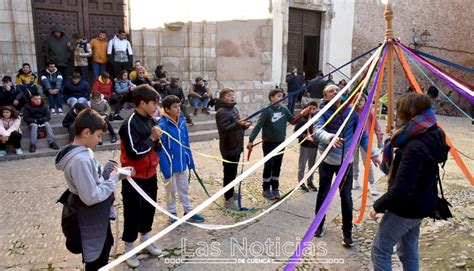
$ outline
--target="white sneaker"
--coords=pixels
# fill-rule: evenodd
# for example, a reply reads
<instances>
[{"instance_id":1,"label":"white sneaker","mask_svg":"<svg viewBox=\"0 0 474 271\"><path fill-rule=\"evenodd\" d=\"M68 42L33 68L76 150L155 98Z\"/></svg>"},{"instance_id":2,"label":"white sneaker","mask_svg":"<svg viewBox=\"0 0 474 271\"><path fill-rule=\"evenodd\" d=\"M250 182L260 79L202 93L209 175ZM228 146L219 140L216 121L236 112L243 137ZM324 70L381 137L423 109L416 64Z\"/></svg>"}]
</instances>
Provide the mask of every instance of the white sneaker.
<instances>
[{"instance_id":1,"label":"white sneaker","mask_svg":"<svg viewBox=\"0 0 474 271\"><path fill-rule=\"evenodd\" d=\"M15 150L17 155L23 154L22 150L23 149L19 148Z\"/></svg>"},{"instance_id":2,"label":"white sneaker","mask_svg":"<svg viewBox=\"0 0 474 271\"><path fill-rule=\"evenodd\" d=\"M371 195L376 196L379 194L378 190L376 189L375 184L369 184L369 188Z\"/></svg>"},{"instance_id":3,"label":"white sneaker","mask_svg":"<svg viewBox=\"0 0 474 271\"><path fill-rule=\"evenodd\" d=\"M149 254L154 256L161 257L163 256L163 252L162 251L156 244L153 243L151 244L144 249L149 253Z\"/></svg>"},{"instance_id":4,"label":"white sneaker","mask_svg":"<svg viewBox=\"0 0 474 271\"><path fill-rule=\"evenodd\" d=\"M58 115L63 115L63 112L62 108L58 108Z\"/></svg>"},{"instance_id":5,"label":"white sneaker","mask_svg":"<svg viewBox=\"0 0 474 271\"><path fill-rule=\"evenodd\" d=\"M55 108L51 108L51 115L56 115L56 109Z\"/></svg>"},{"instance_id":6,"label":"white sneaker","mask_svg":"<svg viewBox=\"0 0 474 271\"><path fill-rule=\"evenodd\" d=\"M0 150L0 157L2 157L6 155L6 151L2 150Z\"/></svg>"},{"instance_id":7,"label":"white sneaker","mask_svg":"<svg viewBox=\"0 0 474 271\"><path fill-rule=\"evenodd\" d=\"M126 262L128 266L132 268L136 268L140 266L140 261L137 256L138 255L133 255L133 256L127 259Z\"/></svg>"}]
</instances>

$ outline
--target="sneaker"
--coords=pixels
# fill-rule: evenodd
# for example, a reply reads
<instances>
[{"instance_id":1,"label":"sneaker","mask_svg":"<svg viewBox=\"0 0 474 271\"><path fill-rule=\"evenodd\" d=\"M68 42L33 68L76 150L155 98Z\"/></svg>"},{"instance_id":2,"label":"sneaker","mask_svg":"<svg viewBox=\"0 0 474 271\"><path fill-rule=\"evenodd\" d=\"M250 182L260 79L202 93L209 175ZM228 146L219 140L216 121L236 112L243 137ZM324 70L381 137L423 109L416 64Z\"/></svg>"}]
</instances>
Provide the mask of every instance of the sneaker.
<instances>
[{"instance_id":1,"label":"sneaker","mask_svg":"<svg viewBox=\"0 0 474 271\"><path fill-rule=\"evenodd\" d=\"M130 267L132 268L136 268L140 266L140 261L137 256L138 255L134 255L130 257L126 260L126 264Z\"/></svg>"},{"instance_id":2,"label":"sneaker","mask_svg":"<svg viewBox=\"0 0 474 271\"><path fill-rule=\"evenodd\" d=\"M0 157L2 157L6 155L7 154L5 150L0 150Z\"/></svg>"},{"instance_id":3,"label":"sneaker","mask_svg":"<svg viewBox=\"0 0 474 271\"><path fill-rule=\"evenodd\" d=\"M97 144L99 145L103 145L103 142L102 141Z\"/></svg>"},{"instance_id":4,"label":"sneaker","mask_svg":"<svg viewBox=\"0 0 474 271\"><path fill-rule=\"evenodd\" d=\"M123 118L119 115L119 114L115 114L114 116L114 120L119 120L120 121L125 119Z\"/></svg>"},{"instance_id":5,"label":"sneaker","mask_svg":"<svg viewBox=\"0 0 474 271\"><path fill-rule=\"evenodd\" d=\"M49 144L50 148L54 149L55 150L59 150L60 149L58 145L57 145L55 141L54 141Z\"/></svg>"},{"instance_id":6,"label":"sneaker","mask_svg":"<svg viewBox=\"0 0 474 271\"><path fill-rule=\"evenodd\" d=\"M307 188L305 184L301 184L303 185L299 188L302 190L306 192L309 192L308 186Z\"/></svg>"},{"instance_id":7,"label":"sneaker","mask_svg":"<svg viewBox=\"0 0 474 271\"><path fill-rule=\"evenodd\" d=\"M23 154L23 152L21 148L19 148L15 150L17 155Z\"/></svg>"},{"instance_id":8,"label":"sneaker","mask_svg":"<svg viewBox=\"0 0 474 271\"><path fill-rule=\"evenodd\" d=\"M353 240L351 235L350 233L348 234L343 234L343 239L342 244L347 247L352 247L353 245Z\"/></svg>"},{"instance_id":9,"label":"sneaker","mask_svg":"<svg viewBox=\"0 0 474 271\"><path fill-rule=\"evenodd\" d=\"M193 215L190 219L189 217L189 221L196 222L201 223L199 222L203 222L205 221L205 217L204 216L199 214L197 214ZM186 213L185 214L186 216Z\"/></svg>"},{"instance_id":10,"label":"sneaker","mask_svg":"<svg viewBox=\"0 0 474 271\"><path fill-rule=\"evenodd\" d=\"M226 200L225 200L224 204L224 208L235 210L239 210L239 209L234 199L234 197L232 197L230 198Z\"/></svg>"},{"instance_id":11,"label":"sneaker","mask_svg":"<svg viewBox=\"0 0 474 271\"><path fill-rule=\"evenodd\" d=\"M163 252L162 251L156 244L153 243L151 244L144 249L149 253L149 254L154 256L161 257L163 256Z\"/></svg>"},{"instance_id":12,"label":"sneaker","mask_svg":"<svg viewBox=\"0 0 474 271\"><path fill-rule=\"evenodd\" d=\"M50 110L50 114L52 115L56 115L56 109L55 108L51 108Z\"/></svg>"},{"instance_id":13,"label":"sneaker","mask_svg":"<svg viewBox=\"0 0 474 271\"><path fill-rule=\"evenodd\" d=\"M63 112L62 108L58 108L58 115L63 115Z\"/></svg>"},{"instance_id":14,"label":"sneaker","mask_svg":"<svg viewBox=\"0 0 474 271\"><path fill-rule=\"evenodd\" d=\"M111 141L109 142L113 143L117 142L117 136L116 135L112 135Z\"/></svg>"},{"instance_id":15,"label":"sneaker","mask_svg":"<svg viewBox=\"0 0 474 271\"><path fill-rule=\"evenodd\" d=\"M274 189L272 189L273 199L280 199L281 195L280 197L280 192L278 188Z\"/></svg>"},{"instance_id":16,"label":"sneaker","mask_svg":"<svg viewBox=\"0 0 474 271\"><path fill-rule=\"evenodd\" d=\"M324 227L318 227L318 228L314 235L316 237L322 237L324 235L325 231Z\"/></svg>"},{"instance_id":17,"label":"sneaker","mask_svg":"<svg viewBox=\"0 0 474 271\"><path fill-rule=\"evenodd\" d=\"M376 196L379 194L378 190L376 189L375 184L369 184L369 188L371 195Z\"/></svg>"},{"instance_id":18,"label":"sneaker","mask_svg":"<svg viewBox=\"0 0 474 271\"><path fill-rule=\"evenodd\" d=\"M263 192L263 196L267 199L272 200L274 196L272 192L269 190L264 190Z\"/></svg>"},{"instance_id":19,"label":"sneaker","mask_svg":"<svg viewBox=\"0 0 474 271\"><path fill-rule=\"evenodd\" d=\"M114 121L114 119L113 115L111 115L108 117L109 121L110 122Z\"/></svg>"},{"instance_id":20,"label":"sneaker","mask_svg":"<svg viewBox=\"0 0 474 271\"><path fill-rule=\"evenodd\" d=\"M36 152L36 145L35 144L31 144L30 147L29 152L32 153Z\"/></svg>"},{"instance_id":21,"label":"sneaker","mask_svg":"<svg viewBox=\"0 0 474 271\"><path fill-rule=\"evenodd\" d=\"M169 222L172 224L176 222L178 220L172 217L169 217ZM178 216L177 215L176 213L170 213L173 214L174 216Z\"/></svg>"},{"instance_id":22,"label":"sneaker","mask_svg":"<svg viewBox=\"0 0 474 271\"><path fill-rule=\"evenodd\" d=\"M313 183L309 183L308 186L308 188L312 190L313 192L317 192L318 191L317 187L315 187Z\"/></svg>"}]
</instances>

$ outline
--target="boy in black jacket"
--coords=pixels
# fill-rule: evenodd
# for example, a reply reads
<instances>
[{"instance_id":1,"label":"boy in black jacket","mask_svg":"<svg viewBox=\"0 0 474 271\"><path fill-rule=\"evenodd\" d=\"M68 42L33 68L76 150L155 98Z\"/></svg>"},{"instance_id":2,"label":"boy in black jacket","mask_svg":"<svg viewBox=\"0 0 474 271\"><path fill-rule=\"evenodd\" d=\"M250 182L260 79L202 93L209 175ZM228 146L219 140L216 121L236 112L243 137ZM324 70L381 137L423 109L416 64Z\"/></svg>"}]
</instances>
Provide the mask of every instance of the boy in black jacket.
<instances>
[{"instance_id":1,"label":"boy in black jacket","mask_svg":"<svg viewBox=\"0 0 474 271\"><path fill-rule=\"evenodd\" d=\"M62 122L62 126L67 129L68 129L69 135L69 140L71 143L74 139L75 133L74 123L77 116L81 111L87 108L86 104L80 103L76 103L72 108L65 116L65 117Z\"/></svg>"},{"instance_id":2,"label":"boy in black jacket","mask_svg":"<svg viewBox=\"0 0 474 271\"><path fill-rule=\"evenodd\" d=\"M170 84L166 87L163 94L163 98L169 95L173 95L177 96L180 100L181 101L180 106L181 112L182 114L186 119L187 124L191 125L195 125L194 124L191 117L188 112L188 108L186 103L185 102L185 97L184 93L182 89L179 85L180 81L179 78L171 78Z\"/></svg>"},{"instance_id":3,"label":"boy in black jacket","mask_svg":"<svg viewBox=\"0 0 474 271\"><path fill-rule=\"evenodd\" d=\"M32 96L31 103L27 104L22 110L23 114L23 118L25 122L29 125L31 133L30 137L31 139L30 152L34 153L36 150L38 127L45 127L47 140L48 140L50 148L57 150L60 148L55 141L55 136L51 127L48 121L50 120L50 112L47 106L43 102L40 95L38 94Z\"/></svg>"},{"instance_id":4,"label":"boy in black jacket","mask_svg":"<svg viewBox=\"0 0 474 271\"><path fill-rule=\"evenodd\" d=\"M219 135L219 145L221 154L224 159L236 163L229 163L223 162L224 172L224 180L223 185L225 186L234 180L237 174L238 163L240 155L243 151L244 135L244 131L250 127L251 122L240 119L239 113L235 106L235 99L234 90L230 88L223 88L219 94L219 98L216 102L216 109L218 108L216 119ZM234 188L225 193L225 207L233 209L238 209L235 203L234 192Z\"/></svg>"}]
</instances>

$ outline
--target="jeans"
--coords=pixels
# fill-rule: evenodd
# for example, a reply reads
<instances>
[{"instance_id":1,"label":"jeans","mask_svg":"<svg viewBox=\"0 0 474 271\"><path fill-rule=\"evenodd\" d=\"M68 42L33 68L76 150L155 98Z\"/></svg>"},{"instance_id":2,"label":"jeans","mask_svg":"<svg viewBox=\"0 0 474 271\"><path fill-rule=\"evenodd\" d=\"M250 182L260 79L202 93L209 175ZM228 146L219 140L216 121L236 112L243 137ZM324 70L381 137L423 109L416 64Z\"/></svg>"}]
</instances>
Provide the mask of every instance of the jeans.
<instances>
[{"instance_id":1,"label":"jeans","mask_svg":"<svg viewBox=\"0 0 474 271\"><path fill-rule=\"evenodd\" d=\"M92 67L93 81L98 77L100 73L104 72L106 68L106 64L104 63L105 64L94 62L92 62Z\"/></svg>"},{"instance_id":2,"label":"jeans","mask_svg":"<svg viewBox=\"0 0 474 271\"><path fill-rule=\"evenodd\" d=\"M339 191L341 199L342 223L343 221L342 229L344 234L350 235L352 232L352 223L353 217L352 208L353 210L352 193L351 195L353 177L352 174L352 165L350 165L347 170L347 174L345 178L341 183L339 187ZM340 168L340 165L332 165L322 162L319 167L319 171L320 181L316 204L316 209L315 213L317 214L321 207L330 189L332 182L333 175L336 175ZM324 226L325 217L324 217L319 227L320 228Z\"/></svg>"},{"instance_id":3,"label":"jeans","mask_svg":"<svg viewBox=\"0 0 474 271\"><path fill-rule=\"evenodd\" d=\"M190 97L190 101L195 110L199 108L199 106L202 106L203 109L207 108L208 102L209 102L209 98L205 98L203 99L196 97Z\"/></svg>"},{"instance_id":4,"label":"jeans","mask_svg":"<svg viewBox=\"0 0 474 271\"><path fill-rule=\"evenodd\" d=\"M230 183L236 178L238 170L238 165L240 164L234 163L229 163L223 162L224 177L223 180L223 186L225 186ZM233 156L223 157L223 159L234 162L239 162L240 156L241 155L235 155L237 156ZM229 190L224 194L226 200L230 199L234 194L234 188L233 188Z\"/></svg>"},{"instance_id":5,"label":"jeans","mask_svg":"<svg viewBox=\"0 0 474 271\"><path fill-rule=\"evenodd\" d=\"M366 151L360 146L359 145L356 149L354 156L353 167L353 171L354 181L357 185L359 184L358 180L359 174L359 151L362 157L362 162L364 166L365 162L366 156ZM372 164L370 164L369 167L369 182L370 184L374 184L374 174Z\"/></svg>"},{"instance_id":6,"label":"jeans","mask_svg":"<svg viewBox=\"0 0 474 271\"><path fill-rule=\"evenodd\" d=\"M401 217L389 211L387 211L382 218L380 223L374 240L372 244L372 249L371 253L374 270L392 270L392 265L391 258L393 251L393 247L397 244L397 254L403 266L403 270L409 271L414 270L419 270L419 259L418 246L420 226L422 219L413 219Z\"/></svg>"},{"instance_id":7,"label":"jeans","mask_svg":"<svg viewBox=\"0 0 474 271\"><path fill-rule=\"evenodd\" d=\"M54 94L49 94L48 97L50 109L56 108L56 105L58 109L61 108L62 110L62 94L61 92L57 92L59 93L52 95Z\"/></svg>"},{"instance_id":8,"label":"jeans","mask_svg":"<svg viewBox=\"0 0 474 271\"><path fill-rule=\"evenodd\" d=\"M294 114L295 104L297 100L298 95L295 94L297 93L288 93L288 108L291 113Z\"/></svg>"},{"instance_id":9,"label":"jeans","mask_svg":"<svg viewBox=\"0 0 474 271\"><path fill-rule=\"evenodd\" d=\"M279 185L279 178L283 157L283 153L273 157L266 162L265 161L263 172L263 182L262 186L264 191L270 189L270 185L274 189L278 189ZM262 146L264 157L268 154L283 142L273 142L263 141ZM284 151L283 148L280 152Z\"/></svg>"},{"instance_id":10,"label":"jeans","mask_svg":"<svg viewBox=\"0 0 474 271\"><path fill-rule=\"evenodd\" d=\"M128 181L124 180L122 183L123 210L124 220L124 226L122 240L126 242L134 242L138 236L138 232L143 233L151 232L155 213L155 208L144 199L138 193L131 185ZM146 179L132 178L145 192L154 202L157 198L157 176L155 175Z\"/></svg>"},{"instance_id":11,"label":"jeans","mask_svg":"<svg viewBox=\"0 0 474 271\"><path fill-rule=\"evenodd\" d=\"M304 176L306 165L307 163L308 165L308 169L310 169L314 166L317 156L317 148L314 148L301 146L300 151L298 163L298 182L302 180ZM313 184L313 177L314 171L313 174L311 174L307 180L307 184Z\"/></svg>"},{"instance_id":12,"label":"jeans","mask_svg":"<svg viewBox=\"0 0 474 271\"><path fill-rule=\"evenodd\" d=\"M71 97L67 99L67 103L71 108L72 109L76 103L81 103L87 105L88 101L86 98L82 97L77 98L75 97Z\"/></svg>"},{"instance_id":13,"label":"jeans","mask_svg":"<svg viewBox=\"0 0 474 271\"><path fill-rule=\"evenodd\" d=\"M37 138L38 124L34 123L31 123L29 124L30 128L30 133L31 143L32 145L36 145L38 140ZM51 143L55 141L53 130L48 122L46 122L41 125L44 125L46 129L47 139L48 142Z\"/></svg>"}]
</instances>

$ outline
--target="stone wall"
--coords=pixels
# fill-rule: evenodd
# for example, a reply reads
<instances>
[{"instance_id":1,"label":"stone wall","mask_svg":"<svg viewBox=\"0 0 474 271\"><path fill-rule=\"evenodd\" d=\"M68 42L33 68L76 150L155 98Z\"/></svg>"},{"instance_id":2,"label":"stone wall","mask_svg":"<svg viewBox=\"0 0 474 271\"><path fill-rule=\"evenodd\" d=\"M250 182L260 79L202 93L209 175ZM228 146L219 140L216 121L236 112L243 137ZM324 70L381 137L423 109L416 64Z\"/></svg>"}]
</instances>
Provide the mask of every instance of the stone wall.
<instances>
[{"instance_id":1,"label":"stone wall","mask_svg":"<svg viewBox=\"0 0 474 271\"><path fill-rule=\"evenodd\" d=\"M258 109L268 101L266 97L268 90L276 85L271 82L272 20L250 20L246 21L196 22L184 23L181 28L172 29L166 28L132 30L132 41L135 52L135 59L140 59L147 70L154 71L157 64L162 64L172 77L180 77L185 93L188 86L198 75L209 81L210 89L215 93L224 87L233 87L236 91L237 101L242 114L249 114Z\"/></svg>"},{"instance_id":2,"label":"stone wall","mask_svg":"<svg viewBox=\"0 0 474 271\"><path fill-rule=\"evenodd\" d=\"M0 50L1 54L0 59L0 77L7 75L14 76L24 62L30 63L33 68L36 67L36 61L34 37L34 31L32 13L31 1L27 0L0 0Z\"/></svg>"},{"instance_id":3,"label":"stone wall","mask_svg":"<svg viewBox=\"0 0 474 271\"><path fill-rule=\"evenodd\" d=\"M395 36L400 38L402 43L413 48L413 38L414 30L419 35L426 29L431 35L431 40L419 50L432 54L444 59L472 68L474 64L474 48L471 43L474 39L472 10L474 10L474 1L466 0L444 1L415 0L411 1L396 1L392 8L394 14L393 25ZM377 0L356 0L355 5L354 33L353 38L353 57L375 46L384 40L385 22L383 16L385 6ZM467 102L448 86L438 80L428 72L429 77L456 103L469 113L469 107ZM395 64L395 91L399 94L404 92L408 85L400 65L396 59ZM440 94L437 113L450 115L461 116L462 114L457 110ZM435 63L455 76L472 83L472 74L441 64ZM411 65L419 84L426 89L431 85L418 70L415 66ZM362 65L364 60L360 60L353 67L353 75Z\"/></svg>"}]
</instances>

